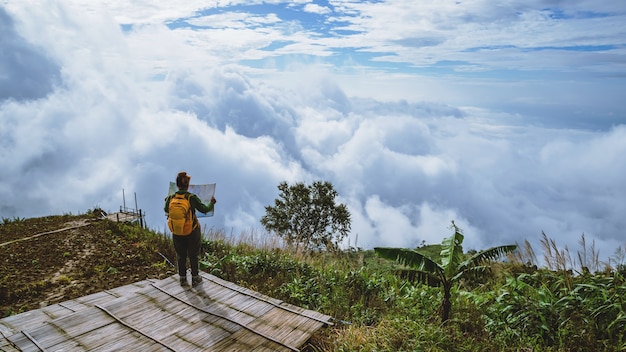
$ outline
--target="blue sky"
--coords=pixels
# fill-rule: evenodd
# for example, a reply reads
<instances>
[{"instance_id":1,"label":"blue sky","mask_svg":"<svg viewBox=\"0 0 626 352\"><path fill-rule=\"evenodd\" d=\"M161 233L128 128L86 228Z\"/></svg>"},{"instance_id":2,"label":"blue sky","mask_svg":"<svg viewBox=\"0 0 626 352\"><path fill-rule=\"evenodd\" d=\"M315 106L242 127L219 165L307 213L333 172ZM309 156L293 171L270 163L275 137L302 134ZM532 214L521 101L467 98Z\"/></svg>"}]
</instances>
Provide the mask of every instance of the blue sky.
<instances>
[{"instance_id":1,"label":"blue sky","mask_svg":"<svg viewBox=\"0 0 626 352\"><path fill-rule=\"evenodd\" d=\"M2 1L0 9L0 216L7 218L83 212L96 206L112 211L120 207L122 190L136 194L152 228L165 228L162 203L169 182L181 169L189 172L197 183L217 182L217 216L202 222L236 232L258 230L265 205L273 204L279 182L331 181L353 215L351 242L368 249L374 246L415 246L422 242L440 243L453 219L466 232L466 248L481 248L526 240L537 243L543 232L574 251L583 232L607 260L619 245L624 247L626 175L626 3L622 1L414 1L103 1Z\"/></svg>"}]
</instances>

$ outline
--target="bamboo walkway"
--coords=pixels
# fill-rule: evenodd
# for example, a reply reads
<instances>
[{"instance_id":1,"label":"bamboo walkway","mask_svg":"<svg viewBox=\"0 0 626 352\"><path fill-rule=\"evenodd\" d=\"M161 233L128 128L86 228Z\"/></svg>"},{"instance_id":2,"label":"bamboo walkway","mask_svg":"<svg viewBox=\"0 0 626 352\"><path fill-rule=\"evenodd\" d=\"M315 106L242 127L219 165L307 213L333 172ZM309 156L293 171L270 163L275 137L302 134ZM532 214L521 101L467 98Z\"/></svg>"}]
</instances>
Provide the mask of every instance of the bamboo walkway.
<instances>
[{"instance_id":1,"label":"bamboo walkway","mask_svg":"<svg viewBox=\"0 0 626 352\"><path fill-rule=\"evenodd\" d=\"M131 222L140 221L142 216L139 213L135 212L119 211L121 212L118 212L106 215L106 218L112 221L117 222Z\"/></svg>"},{"instance_id":2,"label":"bamboo walkway","mask_svg":"<svg viewBox=\"0 0 626 352\"><path fill-rule=\"evenodd\" d=\"M205 351L297 351L313 334L324 326L331 325L331 317L282 302L202 272L203 282L194 288L180 287L177 275L161 280L147 280L1 319L0 324L0 350L9 352L72 351L174 351L178 352Z\"/></svg>"}]
</instances>

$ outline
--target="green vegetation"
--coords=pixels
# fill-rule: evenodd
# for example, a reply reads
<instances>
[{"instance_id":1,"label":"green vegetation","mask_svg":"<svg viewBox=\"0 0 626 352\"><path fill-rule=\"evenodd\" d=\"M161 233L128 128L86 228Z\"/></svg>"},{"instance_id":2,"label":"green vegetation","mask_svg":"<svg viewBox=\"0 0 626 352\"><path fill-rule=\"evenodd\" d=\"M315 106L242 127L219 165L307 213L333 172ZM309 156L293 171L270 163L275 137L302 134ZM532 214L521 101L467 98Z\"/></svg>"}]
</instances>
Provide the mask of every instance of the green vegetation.
<instances>
[{"instance_id":1,"label":"green vegetation","mask_svg":"<svg viewBox=\"0 0 626 352\"><path fill-rule=\"evenodd\" d=\"M2 217L2 224L7 225L7 224L24 222L27 219L25 218L14 217L13 219L9 218Z\"/></svg>"},{"instance_id":2,"label":"green vegetation","mask_svg":"<svg viewBox=\"0 0 626 352\"><path fill-rule=\"evenodd\" d=\"M338 194L330 182L317 181L308 186L303 183L297 183L290 186L286 182L282 182L277 186L280 191L279 198L275 200L274 206L266 206L266 215L261 218L261 223L267 231L282 237L291 246L295 246L297 251L302 244L304 252L317 249L336 250L339 244L348 234L351 228L350 213L344 204L335 205L335 199Z\"/></svg>"},{"instance_id":3,"label":"green vegetation","mask_svg":"<svg viewBox=\"0 0 626 352\"><path fill-rule=\"evenodd\" d=\"M446 296L445 291L413 276L397 274L417 267L382 258L373 251L351 247L347 250L302 251L286 244L283 238L265 233L226 234L223 230L205 229L201 262L204 271L278 299L334 317L335 325L322 330L303 348L307 351L626 351L626 345L626 254L621 246L608 264L601 265L593 245L581 238L582 251L571 254L543 234L544 266L538 264L537 257L528 242L509 256L507 262L490 261L510 250L509 245L477 252L462 253L462 232L454 226L454 235L435 245L423 244L410 253L426 263L428 257L435 265L417 266L418 271L430 267L444 276L436 278L450 281L449 314L445 325L441 321L441 303ZM131 225L95 220L92 224L75 231L52 233L30 242L20 241L0 248L5 262L0 273L0 301L5 315L19 313L36 307L52 292L61 292L65 300L149 278L173 275L174 250L170 238L164 234ZM9 221L0 227L0 234L6 242L45 231L55 230L78 217L64 216ZM482 267L481 275L466 275ZM70 258L75 265L65 265Z\"/></svg>"},{"instance_id":4,"label":"green vegetation","mask_svg":"<svg viewBox=\"0 0 626 352\"><path fill-rule=\"evenodd\" d=\"M462 243L464 239L462 232L453 221L451 226L455 233L451 236L443 239L440 254L440 264L431 257L414 250L401 248L375 248L375 253L384 258L397 261L401 264L411 267L400 271L401 275L415 281L434 287L441 287L443 291L443 297L441 305L441 320L444 324L449 318L451 306L451 291L454 285L463 280L470 280L483 279L491 273L489 263L516 249L517 245L498 246L476 253L467 259L463 252Z\"/></svg>"},{"instance_id":5,"label":"green vegetation","mask_svg":"<svg viewBox=\"0 0 626 352\"><path fill-rule=\"evenodd\" d=\"M283 247L271 237L243 234L239 237L225 235L222 231L210 229L204 235L202 263L203 270L230 281L284 301L329 315L336 319L335 326L324 329L309 342L306 351L593 351L621 351L626 349L626 283L622 274L608 270L574 276L566 271L537 269L517 261L489 263L489 270L479 277L468 276L451 287L451 310L447 324L441 324L439 306L444 296L441 289L397 274L403 267L375 255L374 251L296 252L290 247ZM474 258L494 259L486 250L472 255L466 254L455 268L469 268ZM491 254L498 255L509 250L509 245ZM451 244L445 241L437 248L444 249Z\"/></svg>"}]
</instances>

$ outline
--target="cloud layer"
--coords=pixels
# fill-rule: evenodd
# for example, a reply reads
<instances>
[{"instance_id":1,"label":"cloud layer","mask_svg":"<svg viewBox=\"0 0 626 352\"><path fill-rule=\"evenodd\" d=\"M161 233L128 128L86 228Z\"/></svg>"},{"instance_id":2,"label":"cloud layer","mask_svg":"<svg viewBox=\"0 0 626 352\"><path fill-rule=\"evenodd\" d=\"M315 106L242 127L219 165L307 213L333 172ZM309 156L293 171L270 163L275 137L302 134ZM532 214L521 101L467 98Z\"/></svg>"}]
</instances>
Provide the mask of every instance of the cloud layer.
<instances>
[{"instance_id":1,"label":"cloud layer","mask_svg":"<svg viewBox=\"0 0 626 352\"><path fill-rule=\"evenodd\" d=\"M279 182L327 180L333 183L353 215L351 242L361 246L415 246L423 242L440 243L453 219L466 233L466 248L480 249L495 245L539 239L541 231L574 250L582 232L608 257L618 245L624 245L626 175L626 120L623 99L625 67L623 33L624 6L614 2L578 2L547 10L540 2L509 2L507 6L493 6L481 1L456 6L453 2L316 3L303 1L264 10L233 4L231 10L186 2L184 7L158 1L151 7L121 2L94 2L87 5L70 1L33 7L9 1L0 10L0 215L4 218L83 212L97 206L114 212L121 204L123 188L128 203L134 206L134 192L151 228L164 229L163 199L169 183L181 169L192 174L192 183L217 182L217 216L203 221L206 225L241 231L260 227L259 220L276 196ZM295 6L299 13L322 17L289 18Z\"/></svg>"}]
</instances>

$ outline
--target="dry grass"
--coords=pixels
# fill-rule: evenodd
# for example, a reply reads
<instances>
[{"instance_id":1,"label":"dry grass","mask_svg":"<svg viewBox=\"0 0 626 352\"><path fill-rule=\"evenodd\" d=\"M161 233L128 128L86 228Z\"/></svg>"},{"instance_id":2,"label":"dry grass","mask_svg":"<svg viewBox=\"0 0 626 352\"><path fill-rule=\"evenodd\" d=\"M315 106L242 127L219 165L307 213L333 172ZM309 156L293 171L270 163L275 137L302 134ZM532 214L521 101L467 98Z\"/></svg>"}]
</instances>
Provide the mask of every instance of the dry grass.
<instances>
[{"instance_id":1,"label":"dry grass","mask_svg":"<svg viewBox=\"0 0 626 352\"><path fill-rule=\"evenodd\" d=\"M271 250L275 249L286 250L287 248L285 243L277 236L273 236L265 232L261 232L253 229L236 234L232 232L228 233L223 229L217 229L205 226L202 231L204 239L210 241L217 241L233 247L244 246L259 250Z\"/></svg>"},{"instance_id":2,"label":"dry grass","mask_svg":"<svg viewBox=\"0 0 626 352\"><path fill-rule=\"evenodd\" d=\"M544 266L549 270L563 272L574 272L580 274L585 273L616 270L614 266L620 266L626 257L625 251L618 247L615 255L610 258L608 262L604 262L600 260L600 254L595 245L595 241L588 243L583 232L578 242L580 248L574 253L566 246L561 248L554 239L548 237L546 233L542 231L542 236L540 241L543 251L543 262L540 263L534 249L528 240L525 240L523 247L518 245L518 250L513 253L508 257L511 262L522 265L539 267Z\"/></svg>"}]
</instances>

